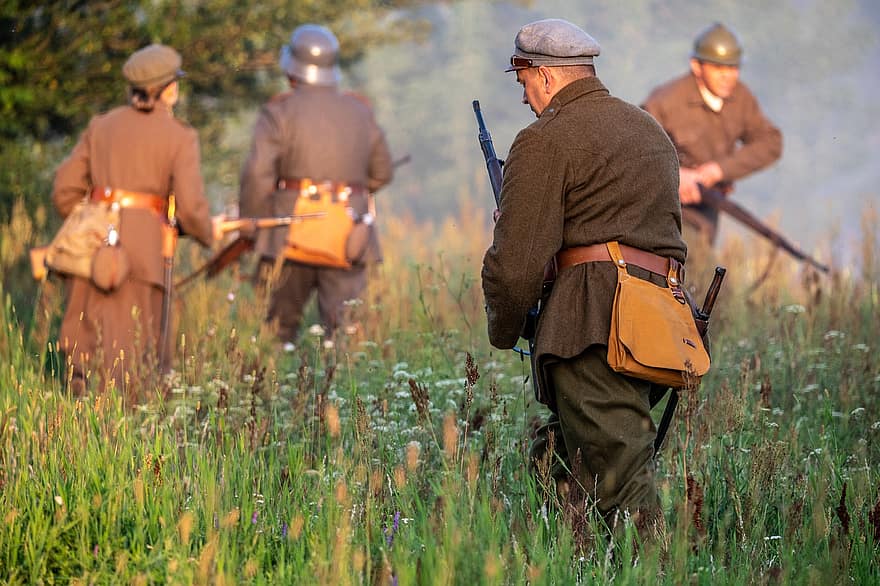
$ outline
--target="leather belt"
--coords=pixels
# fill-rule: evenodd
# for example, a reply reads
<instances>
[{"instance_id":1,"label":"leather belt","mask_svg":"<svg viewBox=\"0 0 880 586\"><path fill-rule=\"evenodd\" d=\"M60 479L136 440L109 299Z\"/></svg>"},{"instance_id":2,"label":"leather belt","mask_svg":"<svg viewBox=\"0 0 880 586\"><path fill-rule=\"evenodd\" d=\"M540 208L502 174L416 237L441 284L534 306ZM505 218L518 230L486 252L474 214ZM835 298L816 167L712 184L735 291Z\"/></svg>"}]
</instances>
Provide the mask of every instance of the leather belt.
<instances>
[{"instance_id":1,"label":"leather belt","mask_svg":"<svg viewBox=\"0 0 880 586\"><path fill-rule=\"evenodd\" d=\"M168 198L152 194L143 193L105 187L94 187L91 193L91 201L111 204L116 203L122 208L136 208L153 210L161 216L165 218L167 207Z\"/></svg>"},{"instance_id":2,"label":"leather belt","mask_svg":"<svg viewBox=\"0 0 880 586\"><path fill-rule=\"evenodd\" d=\"M336 181L316 181L306 178L286 178L282 177L277 180L277 189L284 190L299 191L301 196L310 196L318 200L323 194L329 194L334 201L347 201L351 196L358 195L367 195L367 191L365 187L360 185Z\"/></svg>"},{"instance_id":3,"label":"leather belt","mask_svg":"<svg viewBox=\"0 0 880 586\"><path fill-rule=\"evenodd\" d=\"M605 244L601 243L592 245L575 247L564 249L557 253L555 258L558 272L568 267L589 262L613 261ZM670 259L630 246L619 244L623 259L628 263L665 277L668 275Z\"/></svg>"}]
</instances>

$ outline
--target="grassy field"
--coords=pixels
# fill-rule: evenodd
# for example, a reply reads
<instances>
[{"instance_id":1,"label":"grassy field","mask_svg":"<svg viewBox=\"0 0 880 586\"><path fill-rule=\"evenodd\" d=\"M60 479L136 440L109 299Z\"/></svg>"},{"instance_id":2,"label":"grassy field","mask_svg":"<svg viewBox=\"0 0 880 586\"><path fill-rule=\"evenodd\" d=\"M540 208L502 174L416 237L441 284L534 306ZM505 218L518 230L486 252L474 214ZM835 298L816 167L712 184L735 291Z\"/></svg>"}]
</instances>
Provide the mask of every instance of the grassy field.
<instances>
[{"instance_id":1,"label":"grassy field","mask_svg":"<svg viewBox=\"0 0 880 586\"><path fill-rule=\"evenodd\" d=\"M860 265L823 277L806 274L787 258L777 258L773 274L755 291L748 290L770 252L761 243L731 241L719 254L730 272L712 323L714 367L699 390L685 395L657 466L668 527L654 547L635 547L632 527L610 540L596 522L579 519L525 471L529 434L543 415L527 381L528 367L515 353L492 350L486 340L478 267L490 236L486 214L475 211L433 227L388 217L383 224L386 261L373 275L368 300L350 307L360 331L331 341L315 330L305 332L296 352L282 353L260 322L266 304L235 272L181 291L176 369L167 389L155 389L143 404L127 406L115 392L75 401L66 396L51 344L62 306L61 288L51 279L22 310L20 290L4 290L0 328L0 583L511 584L633 583L704 584L783 583L877 583L880 579L880 363L877 359L880 262L876 218L866 219ZM31 221L20 214L0 230L0 268L7 272L35 237ZM180 273L201 259L185 246L179 251Z\"/></svg>"}]
</instances>

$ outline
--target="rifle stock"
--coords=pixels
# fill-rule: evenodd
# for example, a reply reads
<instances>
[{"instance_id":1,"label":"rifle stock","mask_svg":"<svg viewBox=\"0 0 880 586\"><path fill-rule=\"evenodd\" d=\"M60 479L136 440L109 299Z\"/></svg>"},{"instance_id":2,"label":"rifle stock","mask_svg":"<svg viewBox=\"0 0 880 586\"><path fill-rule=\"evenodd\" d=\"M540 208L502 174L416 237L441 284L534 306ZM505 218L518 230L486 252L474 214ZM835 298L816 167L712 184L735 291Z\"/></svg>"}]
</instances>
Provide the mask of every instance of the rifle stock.
<instances>
[{"instance_id":1,"label":"rifle stock","mask_svg":"<svg viewBox=\"0 0 880 586\"><path fill-rule=\"evenodd\" d=\"M806 262L824 273L829 273L829 267L821 263L798 248L782 235L765 224L746 209L729 199L720 190L701 186L701 193L702 201L719 210L726 213L742 224L751 229L781 248L797 259Z\"/></svg>"},{"instance_id":2,"label":"rifle stock","mask_svg":"<svg viewBox=\"0 0 880 586\"><path fill-rule=\"evenodd\" d=\"M240 231L251 234L257 230L285 226L305 220L326 216L326 212L313 212L311 213L274 217L265 217L227 218L224 216L215 216L212 220L214 231L215 240L220 240L222 237L231 232Z\"/></svg>"}]
</instances>

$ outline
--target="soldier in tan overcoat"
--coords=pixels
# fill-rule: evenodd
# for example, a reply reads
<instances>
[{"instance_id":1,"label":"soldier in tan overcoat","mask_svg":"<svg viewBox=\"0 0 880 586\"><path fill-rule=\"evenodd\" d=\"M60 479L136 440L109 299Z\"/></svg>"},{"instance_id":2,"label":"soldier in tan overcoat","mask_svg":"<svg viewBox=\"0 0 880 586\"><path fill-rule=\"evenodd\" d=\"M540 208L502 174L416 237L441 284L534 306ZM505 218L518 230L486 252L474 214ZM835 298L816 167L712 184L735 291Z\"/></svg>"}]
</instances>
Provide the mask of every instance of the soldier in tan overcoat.
<instances>
[{"instance_id":1,"label":"soldier in tan overcoat","mask_svg":"<svg viewBox=\"0 0 880 586\"><path fill-rule=\"evenodd\" d=\"M96 285L95 278L70 276L65 314L61 325L59 345L68 360L70 387L74 394L82 394L97 374L103 385L113 384L130 395L134 383L156 371L163 295L163 271L162 241L169 194L174 193L178 228L207 247L212 243L212 224L200 169L200 149L196 131L175 118L171 110L178 98L181 57L174 49L156 43L133 53L122 69L129 86L129 103L93 118L69 156L59 165L54 180L53 203L63 218L83 199L119 206L118 246L128 268L127 276L110 291ZM115 267L95 266L93 272L100 280Z\"/></svg>"},{"instance_id":2,"label":"soldier in tan overcoat","mask_svg":"<svg viewBox=\"0 0 880 586\"><path fill-rule=\"evenodd\" d=\"M360 297L366 285L366 264L381 259L369 203L370 195L391 181L393 171L389 149L383 132L377 124L370 107L359 97L339 91L338 42L333 32L322 26L307 23L295 29L281 53L281 66L288 78L291 89L269 101L262 109L256 123L250 152L241 172L240 191L240 212L242 216L287 216L299 210L298 200L331 192L333 199L347 197L347 210L367 243L366 250L350 260L350 266L330 266L320 259L303 257L291 241L291 230L282 227L257 234L256 248L264 267L277 261L282 266L272 292L267 320L276 324L278 338L290 350L298 335L304 307L313 291L317 291L320 319L328 334L340 325L345 301Z\"/></svg>"},{"instance_id":3,"label":"soldier in tan overcoat","mask_svg":"<svg viewBox=\"0 0 880 586\"><path fill-rule=\"evenodd\" d=\"M660 123L675 144L681 164L679 194L682 205L688 245L714 244L717 234L718 210L702 202L700 186L717 188L727 195L732 189L733 182L770 165L780 157L782 152L782 133L764 114L755 96L740 79L742 45L734 32L720 23L715 23L700 33L695 40L691 56L689 72L654 89L642 106Z\"/></svg>"},{"instance_id":4,"label":"soldier in tan overcoat","mask_svg":"<svg viewBox=\"0 0 880 586\"><path fill-rule=\"evenodd\" d=\"M513 348L521 334L530 309L542 295L546 267L555 261L558 272L550 292L544 295L535 337L540 399L551 411L548 423L538 431L530 453L534 468L550 473L565 485L567 470L576 472L575 480L611 525L627 513L655 519L661 517L653 467L655 428L650 415L650 382L614 373L606 357L618 271L604 243L620 242L630 275L664 285L669 259L684 262L687 250L681 236L681 215L678 197L678 163L673 146L659 125L645 111L612 96L595 74L594 57L599 54L599 44L578 26L564 20L548 19L525 25L517 34L510 68L523 88L523 100L539 119L517 134L505 163L493 243L485 254L482 275L490 342L498 348Z\"/></svg>"}]
</instances>

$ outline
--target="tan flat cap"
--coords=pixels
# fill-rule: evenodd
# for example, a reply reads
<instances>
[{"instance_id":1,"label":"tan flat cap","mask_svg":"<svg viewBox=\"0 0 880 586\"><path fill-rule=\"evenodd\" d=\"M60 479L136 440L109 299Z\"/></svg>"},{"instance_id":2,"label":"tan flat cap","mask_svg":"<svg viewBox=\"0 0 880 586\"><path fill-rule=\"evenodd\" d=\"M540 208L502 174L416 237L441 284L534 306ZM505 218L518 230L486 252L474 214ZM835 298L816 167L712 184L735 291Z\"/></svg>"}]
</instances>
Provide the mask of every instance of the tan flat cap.
<instances>
[{"instance_id":1,"label":"tan flat cap","mask_svg":"<svg viewBox=\"0 0 880 586\"><path fill-rule=\"evenodd\" d=\"M511 57L510 66L505 70L509 72L531 67L550 66L592 65L594 57L600 55L600 45L595 39L579 27L568 21L561 19L544 19L527 24L520 29L515 39L515 51Z\"/></svg>"},{"instance_id":2,"label":"tan flat cap","mask_svg":"<svg viewBox=\"0 0 880 586\"><path fill-rule=\"evenodd\" d=\"M182 61L180 54L172 48L161 44L151 44L133 53L125 63L122 70L123 75L132 86L140 88L156 87L170 82L184 75L184 72L180 69Z\"/></svg>"}]
</instances>

